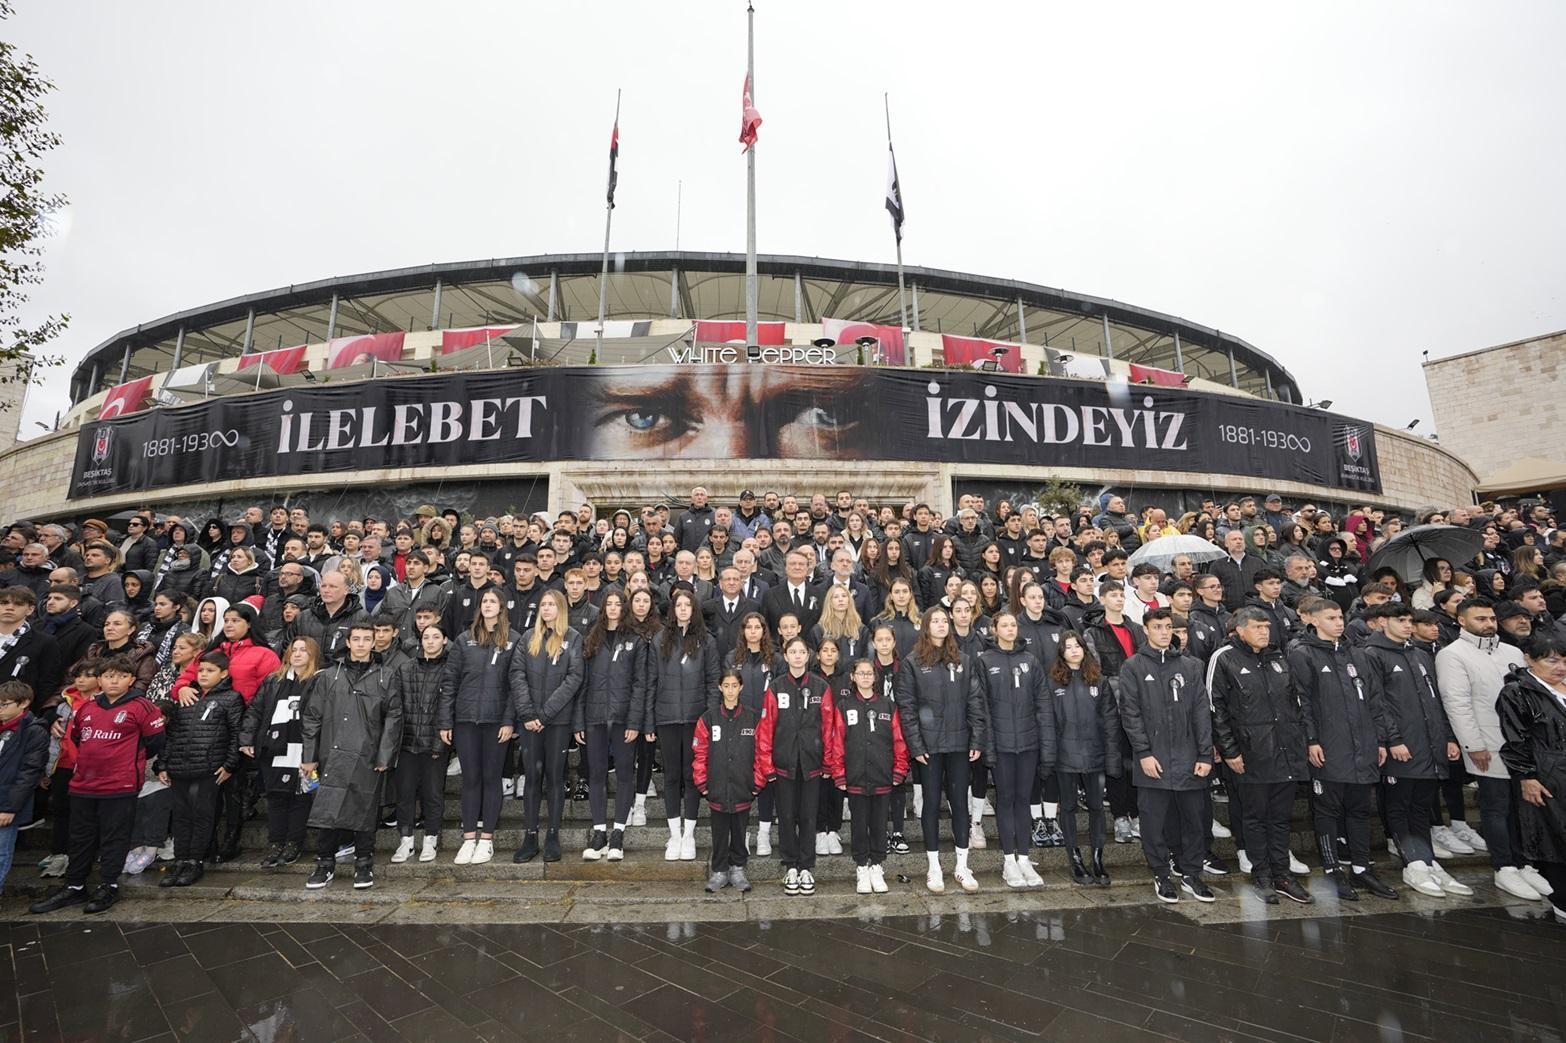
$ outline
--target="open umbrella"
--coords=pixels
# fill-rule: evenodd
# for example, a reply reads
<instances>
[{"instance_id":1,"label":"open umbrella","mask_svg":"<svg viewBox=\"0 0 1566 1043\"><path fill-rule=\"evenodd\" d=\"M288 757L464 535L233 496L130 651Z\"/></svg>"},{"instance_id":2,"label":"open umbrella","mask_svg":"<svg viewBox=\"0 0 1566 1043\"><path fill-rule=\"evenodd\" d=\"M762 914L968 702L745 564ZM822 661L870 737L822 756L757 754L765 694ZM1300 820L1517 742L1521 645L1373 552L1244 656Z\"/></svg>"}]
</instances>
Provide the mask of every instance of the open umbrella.
<instances>
[{"instance_id":1,"label":"open umbrella","mask_svg":"<svg viewBox=\"0 0 1566 1043\"><path fill-rule=\"evenodd\" d=\"M1425 561L1443 559L1455 564L1474 558L1483 548L1483 534L1478 530L1464 526L1441 524L1414 526L1395 535L1370 557L1367 568L1370 572L1383 567L1392 567L1405 582L1415 583L1422 580Z\"/></svg>"},{"instance_id":2,"label":"open umbrella","mask_svg":"<svg viewBox=\"0 0 1566 1043\"><path fill-rule=\"evenodd\" d=\"M1195 565L1225 557L1225 550L1198 536L1187 534L1177 534L1159 537L1144 544L1131 554L1128 562L1130 567L1146 562L1152 563L1164 571L1168 571L1175 557L1186 555Z\"/></svg>"}]
</instances>

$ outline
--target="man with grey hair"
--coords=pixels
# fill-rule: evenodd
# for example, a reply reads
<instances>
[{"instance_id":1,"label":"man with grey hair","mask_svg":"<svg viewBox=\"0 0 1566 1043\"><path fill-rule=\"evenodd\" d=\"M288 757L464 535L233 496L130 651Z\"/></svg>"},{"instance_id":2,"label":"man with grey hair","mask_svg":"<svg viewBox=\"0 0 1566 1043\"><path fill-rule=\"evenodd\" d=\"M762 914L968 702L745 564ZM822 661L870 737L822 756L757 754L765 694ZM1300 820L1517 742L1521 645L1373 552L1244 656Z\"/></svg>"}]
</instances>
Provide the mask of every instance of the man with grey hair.
<instances>
[{"instance_id":1,"label":"man with grey hair","mask_svg":"<svg viewBox=\"0 0 1566 1043\"><path fill-rule=\"evenodd\" d=\"M674 527L678 546L682 550L694 552L706 542L715 521L715 511L708 503L708 492L705 487L697 486L691 492L691 506L681 513Z\"/></svg>"},{"instance_id":2,"label":"man with grey hair","mask_svg":"<svg viewBox=\"0 0 1566 1043\"><path fill-rule=\"evenodd\" d=\"M53 568L48 548L42 543L29 543L22 548L17 561L12 567L0 574L0 586L23 586L34 592L40 606L47 596L51 583L50 575Z\"/></svg>"},{"instance_id":3,"label":"man with grey hair","mask_svg":"<svg viewBox=\"0 0 1566 1043\"><path fill-rule=\"evenodd\" d=\"M38 528L38 540L46 549L46 556L56 565L65 565L83 571L86 566L82 555L67 545L69 531L63 526L56 524L48 524Z\"/></svg>"}]
</instances>

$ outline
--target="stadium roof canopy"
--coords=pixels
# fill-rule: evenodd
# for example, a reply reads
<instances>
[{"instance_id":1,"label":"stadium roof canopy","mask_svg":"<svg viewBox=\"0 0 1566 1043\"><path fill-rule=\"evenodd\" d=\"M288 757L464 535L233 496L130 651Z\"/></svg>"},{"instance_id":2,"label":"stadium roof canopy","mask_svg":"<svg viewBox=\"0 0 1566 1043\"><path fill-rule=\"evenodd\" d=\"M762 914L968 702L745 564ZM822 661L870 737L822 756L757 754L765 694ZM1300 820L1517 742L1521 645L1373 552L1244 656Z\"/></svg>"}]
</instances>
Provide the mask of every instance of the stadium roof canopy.
<instances>
[{"instance_id":1,"label":"stadium roof canopy","mask_svg":"<svg viewBox=\"0 0 1566 1043\"><path fill-rule=\"evenodd\" d=\"M192 308L124 330L95 346L75 369L71 387L73 404L129 378L260 351L358 334L543 321L595 321L602 256L596 253L542 255L431 265L339 277L260 292ZM1180 318L1120 302L1014 280L925 268L906 268L911 327L925 331L1024 342L1176 370L1236 387L1255 396L1304 402L1292 375L1272 357L1237 337ZM744 319L744 255L678 251L612 254L606 319ZM759 316L762 320L813 323L829 318L899 325L896 269L892 265L784 255L759 256Z\"/></svg>"}]
</instances>

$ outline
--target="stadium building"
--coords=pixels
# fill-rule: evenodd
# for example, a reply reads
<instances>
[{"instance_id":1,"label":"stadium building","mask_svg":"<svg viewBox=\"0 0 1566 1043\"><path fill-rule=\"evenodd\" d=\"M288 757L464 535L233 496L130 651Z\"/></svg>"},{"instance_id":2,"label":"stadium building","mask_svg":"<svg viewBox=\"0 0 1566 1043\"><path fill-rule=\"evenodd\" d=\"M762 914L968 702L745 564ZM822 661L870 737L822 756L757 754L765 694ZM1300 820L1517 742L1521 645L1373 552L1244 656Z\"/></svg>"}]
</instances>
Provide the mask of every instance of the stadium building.
<instances>
[{"instance_id":1,"label":"stadium building","mask_svg":"<svg viewBox=\"0 0 1566 1043\"><path fill-rule=\"evenodd\" d=\"M1291 501L1339 505L1369 501L1403 509L1470 502L1477 478L1461 460L1424 438L1309 407L1290 371L1263 351L1228 333L1129 304L1011 280L932 269L906 268L903 298L893 266L781 255L759 257L759 345L745 347L743 255L670 252L614 254L606 289L606 324L597 330L601 255L544 255L400 269L289 286L190 309L122 331L91 349L73 371L70 409L58 431L0 454L13 517L83 516L156 503L198 513L299 494L321 513L401 510L423 501L487 512L593 503L605 507L677 498L702 483L726 500L744 486L799 493L849 488L877 503L919 499L947 506L962 492L1027 498L1053 478L1179 509L1203 496L1279 491Z\"/></svg>"}]
</instances>

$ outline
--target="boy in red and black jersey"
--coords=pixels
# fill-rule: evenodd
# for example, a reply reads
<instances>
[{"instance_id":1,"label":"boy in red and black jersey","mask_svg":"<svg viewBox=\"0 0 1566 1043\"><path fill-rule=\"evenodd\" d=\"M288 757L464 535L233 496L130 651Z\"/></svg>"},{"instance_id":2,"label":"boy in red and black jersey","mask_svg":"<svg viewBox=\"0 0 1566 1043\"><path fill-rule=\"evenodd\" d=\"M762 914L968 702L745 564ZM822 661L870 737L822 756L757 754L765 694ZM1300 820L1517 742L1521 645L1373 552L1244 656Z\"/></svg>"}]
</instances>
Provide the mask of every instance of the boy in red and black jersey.
<instances>
[{"instance_id":1,"label":"boy in red and black jersey","mask_svg":"<svg viewBox=\"0 0 1566 1043\"><path fill-rule=\"evenodd\" d=\"M77 745L76 767L70 782L71 819L69 860L64 887L30 907L32 913L44 913L85 901L88 914L107 911L117 899L118 879L124 867L135 817L137 795L143 783L148 756L157 756L164 744L164 721L161 711L135 688L136 669L126 657L112 657L101 663L98 695L78 709L68 723L56 723L55 728ZM95 858L100 861L101 884L89 898L85 887Z\"/></svg>"}]
</instances>

